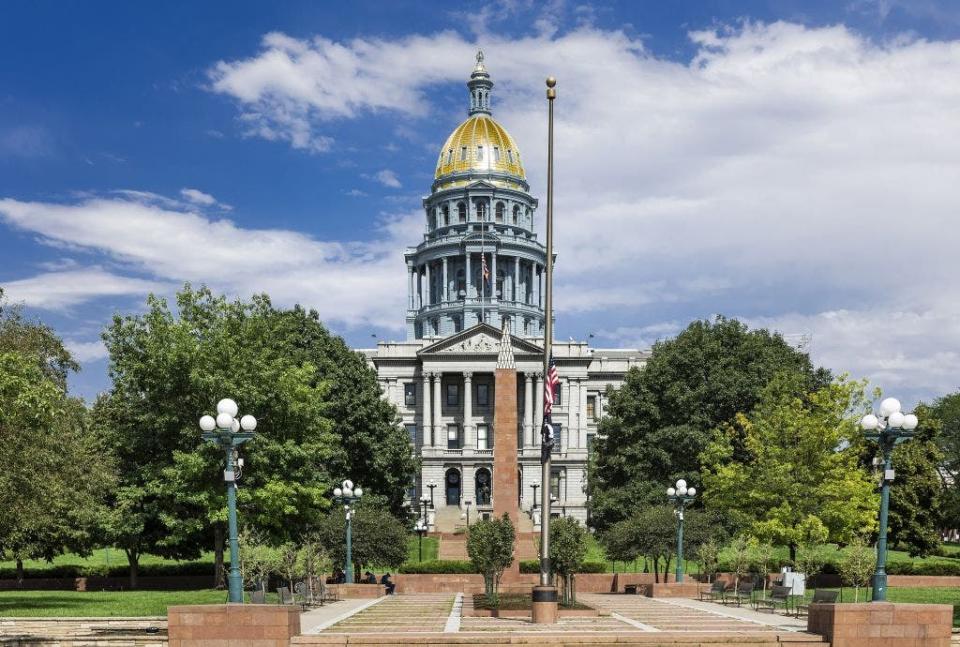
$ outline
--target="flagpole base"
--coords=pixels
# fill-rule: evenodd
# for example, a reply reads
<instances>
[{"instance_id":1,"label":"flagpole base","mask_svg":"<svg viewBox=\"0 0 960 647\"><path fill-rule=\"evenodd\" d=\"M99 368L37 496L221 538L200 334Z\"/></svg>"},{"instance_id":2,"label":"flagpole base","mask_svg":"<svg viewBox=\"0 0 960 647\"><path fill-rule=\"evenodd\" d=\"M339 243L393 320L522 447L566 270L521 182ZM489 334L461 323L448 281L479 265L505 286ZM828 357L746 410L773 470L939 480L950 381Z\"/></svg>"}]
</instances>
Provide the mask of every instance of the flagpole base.
<instances>
[{"instance_id":1,"label":"flagpole base","mask_svg":"<svg viewBox=\"0 0 960 647\"><path fill-rule=\"evenodd\" d=\"M558 591L556 587L552 586L534 586L532 594L532 623L537 624L556 624L558 615Z\"/></svg>"}]
</instances>

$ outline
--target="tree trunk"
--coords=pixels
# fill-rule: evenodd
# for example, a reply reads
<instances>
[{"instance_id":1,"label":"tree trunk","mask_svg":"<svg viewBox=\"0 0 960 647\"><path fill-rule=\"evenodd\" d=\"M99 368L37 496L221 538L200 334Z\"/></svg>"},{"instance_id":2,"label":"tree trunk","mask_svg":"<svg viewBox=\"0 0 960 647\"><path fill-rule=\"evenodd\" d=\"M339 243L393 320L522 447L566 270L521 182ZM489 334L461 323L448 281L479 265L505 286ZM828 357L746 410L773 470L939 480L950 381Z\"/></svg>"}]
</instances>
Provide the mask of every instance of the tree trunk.
<instances>
[{"instance_id":1,"label":"tree trunk","mask_svg":"<svg viewBox=\"0 0 960 647\"><path fill-rule=\"evenodd\" d=\"M655 577L655 583L659 583L659 557L655 556L653 559L653 570Z\"/></svg>"},{"instance_id":2,"label":"tree trunk","mask_svg":"<svg viewBox=\"0 0 960 647\"><path fill-rule=\"evenodd\" d=\"M221 589L225 588L224 549L225 534L222 525L218 524L214 526L214 554L215 558L214 565L214 573L213 586L217 589Z\"/></svg>"},{"instance_id":3,"label":"tree trunk","mask_svg":"<svg viewBox=\"0 0 960 647\"><path fill-rule=\"evenodd\" d=\"M796 544L789 544L789 557L791 561L791 562L795 563L797 546Z\"/></svg>"},{"instance_id":4,"label":"tree trunk","mask_svg":"<svg viewBox=\"0 0 960 647\"><path fill-rule=\"evenodd\" d=\"M136 551L127 549L126 552L128 558L129 568L129 583L131 589L136 589L138 585L139 553Z\"/></svg>"},{"instance_id":5,"label":"tree trunk","mask_svg":"<svg viewBox=\"0 0 960 647\"><path fill-rule=\"evenodd\" d=\"M18 556L16 559L16 570L17 588L23 588L24 572L24 568L22 559Z\"/></svg>"}]
</instances>

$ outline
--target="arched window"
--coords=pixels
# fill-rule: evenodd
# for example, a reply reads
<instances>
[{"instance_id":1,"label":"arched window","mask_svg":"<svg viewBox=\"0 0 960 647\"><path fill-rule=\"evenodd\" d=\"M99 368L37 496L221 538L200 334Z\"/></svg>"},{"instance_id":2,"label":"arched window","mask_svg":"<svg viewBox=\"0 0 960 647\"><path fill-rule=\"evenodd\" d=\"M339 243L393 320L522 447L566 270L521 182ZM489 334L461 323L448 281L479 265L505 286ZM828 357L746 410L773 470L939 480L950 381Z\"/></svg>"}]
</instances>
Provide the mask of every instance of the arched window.
<instances>
[{"instance_id":1,"label":"arched window","mask_svg":"<svg viewBox=\"0 0 960 647\"><path fill-rule=\"evenodd\" d=\"M497 202L495 209L495 216L496 222L500 222L500 223L504 222L504 215L505 207L503 202Z\"/></svg>"},{"instance_id":2,"label":"arched window","mask_svg":"<svg viewBox=\"0 0 960 647\"><path fill-rule=\"evenodd\" d=\"M461 491L460 474L458 470L452 468L447 470L444 480L445 484L446 503L448 506L453 505L460 505Z\"/></svg>"},{"instance_id":3,"label":"arched window","mask_svg":"<svg viewBox=\"0 0 960 647\"><path fill-rule=\"evenodd\" d=\"M461 297L465 296L466 285L465 280L465 273L464 269L459 269L456 273L456 292L457 296Z\"/></svg>"},{"instance_id":4,"label":"arched window","mask_svg":"<svg viewBox=\"0 0 960 647\"><path fill-rule=\"evenodd\" d=\"M498 298L502 298L503 294L504 275L503 271L498 270L496 280L496 295Z\"/></svg>"},{"instance_id":5,"label":"arched window","mask_svg":"<svg viewBox=\"0 0 960 647\"><path fill-rule=\"evenodd\" d=\"M491 476L490 471L486 468L481 468L477 470L475 477L476 505L481 506L489 506L491 503Z\"/></svg>"},{"instance_id":6,"label":"arched window","mask_svg":"<svg viewBox=\"0 0 960 647\"><path fill-rule=\"evenodd\" d=\"M520 207L516 204L513 209L513 212L512 221L514 225L518 224L520 212Z\"/></svg>"},{"instance_id":7,"label":"arched window","mask_svg":"<svg viewBox=\"0 0 960 647\"><path fill-rule=\"evenodd\" d=\"M452 163L453 159L453 149L449 149L448 151L447 162L448 165Z\"/></svg>"},{"instance_id":8,"label":"arched window","mask_svg":"<svg viewBox=\"0 0 960 647\"><path fill-rule=\"evenodd\" d=\"M485 221L487 217L486 202L481 200L476 203L476 211L478 220Z\"/></svg>"},{"instance_id":9,"label":"arched window","mask_svg":"<svg viewBox=\"0 0 960 647\"><path fill-rule=\"evenodd\" d=\"M467 218L467 210L465 202L459 202L457 206L458 214L458 222L462 223L466 222Z\"/></svg>"},{"instance_id":10,"label":"arched window","mask_svg":"<svg viewBox=\"0 0 960 647\"><path fill-rule=\"evenodd\" d=\"M443 216L443 222L444 226L448 226L450 223L449 205L444 205L442 210Z\"/></svg>"}]
</instances>

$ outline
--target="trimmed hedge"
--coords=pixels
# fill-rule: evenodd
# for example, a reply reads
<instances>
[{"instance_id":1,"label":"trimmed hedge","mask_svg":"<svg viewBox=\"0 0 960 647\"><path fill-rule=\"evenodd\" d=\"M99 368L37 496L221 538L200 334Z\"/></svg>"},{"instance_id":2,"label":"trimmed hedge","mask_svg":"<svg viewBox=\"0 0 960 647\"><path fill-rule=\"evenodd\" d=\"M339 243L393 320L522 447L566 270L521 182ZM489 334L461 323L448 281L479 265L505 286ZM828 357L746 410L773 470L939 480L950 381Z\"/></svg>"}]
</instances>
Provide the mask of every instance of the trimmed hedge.
<instances>
[{"instance_id":1,"label":"trimmed hedge","mask_svg":"<svg viewBox=\"0 0 960 647\"><path fill-rule=\"evenodd\" d=\"M470 561L464 560L432 560L421 562L409 562L402 565L398 572L402 574L474 574L478 572Z\"/></svg>"},{"instance_id":2,"label":"trimmed hedge","mask_svg":"<svg viewBox=\"0 0 960 647\"><path fill-rule=\"evenodd\" d=\"M599 573L605 573L608 565L604 562L592 561L587 561L582 564L581 569L578 569L578 573L582 574ZM520 562L520 573L533 574L539 573L539 560L525 560Z\"/></svg>"},{"instance_id":3,"label":"trimmed hedge","mask_svg":"<svg viewBox=\"0 0 960 647\"><path fill-rule=\"evenodd\" d=\"M66 578L70 579L81 577L114 577L121 578L129 576L129 566L125 564L111 566L55 565L38 568L24 568L24 579L43 578ZM214 567L212 562L195 561L169 564L149 564L141 565L138 570L138 577L146 577L165 576L169 577L207 575L212 575ZM15 579L17 575L15 568L5 567L0 569L0 579Z\"/></svg>"}]
</instances>

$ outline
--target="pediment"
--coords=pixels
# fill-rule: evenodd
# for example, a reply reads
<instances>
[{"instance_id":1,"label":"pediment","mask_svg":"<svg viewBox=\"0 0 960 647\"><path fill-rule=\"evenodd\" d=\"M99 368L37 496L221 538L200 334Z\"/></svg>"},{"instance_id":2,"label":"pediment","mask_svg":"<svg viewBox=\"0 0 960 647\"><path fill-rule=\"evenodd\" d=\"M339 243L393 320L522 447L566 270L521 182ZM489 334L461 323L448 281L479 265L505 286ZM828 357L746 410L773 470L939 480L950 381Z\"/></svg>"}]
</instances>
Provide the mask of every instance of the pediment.
<instances>
[{"instance_id":1,"label":"pediment","mask_svg":"<svg viewBox=\"0 0 960 647\"><path fill-rule=\"evenodd\" d=\"M499 235L491 231L487 231L485 232L474 232L464 236L463 240L464 244L469 243L483 243L491 245L500 241Z\"/></svg>"},{"instance_id":2,"label":"pediment","mask_svg":"<svg viewBox=\"0 0 960 647\"><path fill-rule=\"evenodd\" d=\"M470 182L467 186L468 188L477 189L497 189L498 187L486 180L480 179Z\"/></svg>"},{"instance_id":3,"label":"pediment","mask_svg":"<svg viewBox=\"0 0 960 647\"><path fill-rule=\"evenodd\" d=\"M442 354L471 354L494 355L498 353L502 332L489 324L481 323L468 329L427 346L420 350L417 355ZM511 344L514 354L542 354L543 350L540 346L519 338L510 336Z\"/></svg>"}]
</instances>

